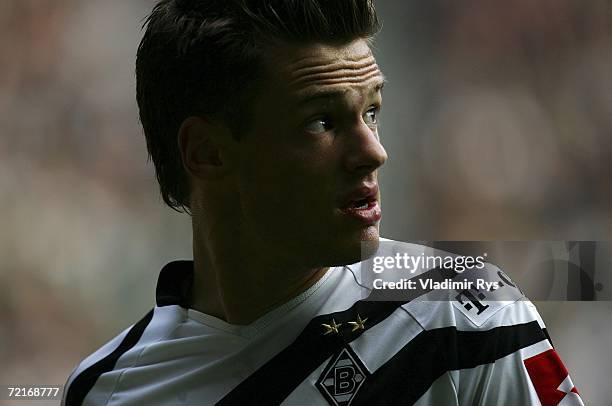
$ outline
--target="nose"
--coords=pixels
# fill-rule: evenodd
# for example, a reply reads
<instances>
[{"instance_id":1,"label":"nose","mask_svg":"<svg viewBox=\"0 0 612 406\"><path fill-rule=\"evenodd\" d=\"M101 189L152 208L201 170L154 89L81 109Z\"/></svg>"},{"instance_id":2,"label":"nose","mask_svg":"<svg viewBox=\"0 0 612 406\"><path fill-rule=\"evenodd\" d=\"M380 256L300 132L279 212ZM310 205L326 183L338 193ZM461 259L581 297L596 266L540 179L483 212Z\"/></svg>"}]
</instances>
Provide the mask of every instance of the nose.
<instances>
[{"instance_id":1,"label":"nose","mask_svg":"<svg viewBox=\"0 0 612 406\"><path fill-rule=\"evenodd\" d=\"M345 161L345 167L349 172L369 173L375 170L384 164L388 157L387 153L381 143L377 132L362 122L347 134L349 148L348 146Z\"/></svg>"}]
</instances>

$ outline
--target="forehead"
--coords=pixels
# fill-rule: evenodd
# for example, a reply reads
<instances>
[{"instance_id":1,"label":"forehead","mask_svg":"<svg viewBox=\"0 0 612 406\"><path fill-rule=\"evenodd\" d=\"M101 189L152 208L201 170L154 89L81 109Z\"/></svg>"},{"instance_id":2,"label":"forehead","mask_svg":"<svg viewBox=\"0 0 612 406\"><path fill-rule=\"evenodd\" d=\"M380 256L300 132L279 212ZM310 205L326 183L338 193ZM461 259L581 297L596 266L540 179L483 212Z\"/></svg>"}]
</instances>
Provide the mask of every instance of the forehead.
<instances>
[{"instance_id":1,"label":"forehead","mask_svg":"<svg viewBox=\"0 0 612 406\"><path fill-rule=\"evenodd\" d=\"M323 93L342 93L352 89L362 92L371 89L379 89L382 85L384 78L368 45L365 40L357 40L348 44L340 45L319 44L299 45L283 45L275 48L270 60L269 71L272 83L286 91L292 96L299 98L305 98Z\"/></svg>"}]
</instances>

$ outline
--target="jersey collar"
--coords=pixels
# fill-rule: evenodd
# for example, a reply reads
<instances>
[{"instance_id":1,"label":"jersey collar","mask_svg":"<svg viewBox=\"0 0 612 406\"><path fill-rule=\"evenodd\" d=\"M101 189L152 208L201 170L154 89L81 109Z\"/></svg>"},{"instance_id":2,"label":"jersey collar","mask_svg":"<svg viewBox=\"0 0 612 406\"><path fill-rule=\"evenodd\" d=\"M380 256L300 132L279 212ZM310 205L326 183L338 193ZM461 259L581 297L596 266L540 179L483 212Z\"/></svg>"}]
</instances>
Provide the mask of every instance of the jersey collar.
<instances>
[{"instance_id":1,"label":"jersey collar","mask_svg":"<svg viewBox=\"0 0 612 406\"><path fill-rule=\"evenodd\" d=\"M171 262L164 266L161 271L158 280L156 290L156 303L158 307L173 305L178 305L188 309L191 299L191 292L193 281L194 264L192 260L180 260Z\"/></svg>"}]
</instances>

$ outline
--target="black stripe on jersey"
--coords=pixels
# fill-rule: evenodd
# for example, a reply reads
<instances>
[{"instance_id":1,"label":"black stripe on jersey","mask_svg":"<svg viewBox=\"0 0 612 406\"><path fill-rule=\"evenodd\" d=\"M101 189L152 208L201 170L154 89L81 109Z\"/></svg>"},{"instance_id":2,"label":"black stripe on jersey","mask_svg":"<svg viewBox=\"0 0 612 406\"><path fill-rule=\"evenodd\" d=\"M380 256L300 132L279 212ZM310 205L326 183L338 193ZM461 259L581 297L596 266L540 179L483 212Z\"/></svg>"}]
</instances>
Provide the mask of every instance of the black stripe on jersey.
<instances>
[{"instance_id":1,"label":"black stripe on jersey","mask_svg":"<svg viewBox=\"0 0 612 406\"><path fill-rule=\"evenodd\" d=\"M498 327L485 331L461 331L453 327L442 328L425 331L418 335L399 351L387 362L368 377L352 402L352 406L365 405L409 405L414 403L428 390L435 380L448 371L474 367L493 362L521 349L547 339L537 321L529 323Z\"/></svg>"},{"instance_id":2,"label":"black stripe on jersey","mask_svg":"<svg viewBox=\"0 0 612 406\"><path fill-rule=\"evenodd\" d=\"M272 405L279 404L292 392L317 368L328 358L340 350L343 346L359 337L363 332L373 327L391 315L397 308L410 301L431 291L416 289L410 292L409 300L397 301L381 301L361 300L356 302L347 310L318 316L312 319L298 337L293 342L233 389L216 405L228 405L251 404L255 398L258 404ZM453 270L435 268L419 275L412 279L430 279L442 281L457 275ZM341 325L340 334L323 335L322 323L329 323L332 318ZM369 319L364 329L352 332L348 322L356 319L358 314ZM407 292L403 292L405 299Z\"/></svg>"},{"instance_id":3,"label":"black stripe on jersey","mask_svg":"<svg viewBox=\"0 0 612 406\"><path fill-rule=\"evenodd\" d=\"M136 345L153 316L154 311L153 309L137 323L133 326L116 349L106 356L83 371L73 380L68 389L65 402L65 406L74 406L81 405L86 396L95 384L98 378L104 373L110 371L114 368L117 361L123 354Z\"/></svg>"}]
</instances>

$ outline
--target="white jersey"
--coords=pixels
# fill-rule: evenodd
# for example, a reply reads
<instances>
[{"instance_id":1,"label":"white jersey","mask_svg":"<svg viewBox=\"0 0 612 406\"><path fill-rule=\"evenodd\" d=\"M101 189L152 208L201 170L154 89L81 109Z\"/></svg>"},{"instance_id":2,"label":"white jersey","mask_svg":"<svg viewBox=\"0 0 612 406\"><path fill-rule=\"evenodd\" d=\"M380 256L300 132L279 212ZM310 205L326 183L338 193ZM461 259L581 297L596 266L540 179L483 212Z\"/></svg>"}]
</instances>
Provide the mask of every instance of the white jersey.
<instances>
[{"instance_id":1,"label":"white jersey","mask_svg":"<svg viewBox=\"0 0 612 406\"><path fill-rule=\"evenodd\" d=\"M157 289L157 305L142 319L81 362L72 373L66 385L62 405L330 405L416 405L420 406L463 405L582 405L578 392L552 346L543 323L533 304L524 298L517 288L513 300L479 302L477 296L459 293L454 300L362 301L363 288L360 284L360 263L331 269L312 287L249 325L232 325L212 316L187 308L187 294L190 290L193 272L193 261L176 261L165 266L160 273Z\"/></svg>"}]
</instances>

